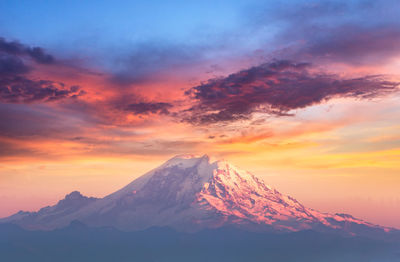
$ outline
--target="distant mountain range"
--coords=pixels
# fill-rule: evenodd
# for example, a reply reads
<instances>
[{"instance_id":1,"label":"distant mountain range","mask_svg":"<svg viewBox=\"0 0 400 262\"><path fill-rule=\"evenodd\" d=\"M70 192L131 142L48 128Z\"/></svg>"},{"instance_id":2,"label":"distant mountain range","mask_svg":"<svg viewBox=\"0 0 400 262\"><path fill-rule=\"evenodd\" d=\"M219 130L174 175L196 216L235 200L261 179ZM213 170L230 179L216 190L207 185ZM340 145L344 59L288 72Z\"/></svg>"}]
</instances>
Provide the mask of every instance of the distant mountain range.
<instances>
[{"instance_id":1,"label":"distant mountain range","mask_svg":"<svg viewBox=\"0 0 400 262\"><path fill-rule=\"evenodd\" d=\"M345 214L331 214L319 212L304 206L292 197L284 195L267 185L261 180L248 172L244 171L225 161L219 161L211 162L208 156L179 155L173 158L157 168L138 178L123 188L103 198L88 198L76 191L69 194L55 205L43 208L36 212L19 212L9 217L0 219L0 222L16 224L23 228L33 230L50 230L67 226L73 221L79 221L89 226L96 227L110 226L123 231L131 231L142 230L153 227L167 227L183 232L196 232L200 230L218 228L227 226L254 232L293 232L308 230L354 236L365 236L379 238L385 238L400 233L396 229L375 225Z\"/></svg>"}]
</instances>

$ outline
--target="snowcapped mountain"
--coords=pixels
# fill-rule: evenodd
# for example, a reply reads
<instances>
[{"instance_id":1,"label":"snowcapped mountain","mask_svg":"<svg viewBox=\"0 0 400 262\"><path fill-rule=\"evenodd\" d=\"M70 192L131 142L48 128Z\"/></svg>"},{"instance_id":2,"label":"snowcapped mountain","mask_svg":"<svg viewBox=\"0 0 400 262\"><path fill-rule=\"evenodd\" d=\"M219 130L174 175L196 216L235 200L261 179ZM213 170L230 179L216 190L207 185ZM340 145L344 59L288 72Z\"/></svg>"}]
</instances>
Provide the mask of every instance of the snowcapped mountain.
<instances>
[{"instance_id":1,"label":"snowcapped mountain","mask_svg":"<svg viewBox=\"0 0 400 262\"><path fill-rule=\"evenodd\" d=\"M52 229L66 226L73 221L78 220L90 226L112 226L122 230L140 230L155 226L166 226L185 232L192 232L207 228L216 228L224 226L232 226L253 231L297 231L310 229L323 232L337 232L354 235L366 235L389 232L395 229L377 226L344 214L332 214L322 213L306 207L293 198L282 194L248 172L241 170L225 161L211 162L208 156L181 155L171 159L159 167L138 178L123 188L101 199L84 197L78 192L72 192L54 206L42 208L37 212L20 212L7 218L1 219L0 222L11 222L30 229Z\"/></svg>"}]
</instances>

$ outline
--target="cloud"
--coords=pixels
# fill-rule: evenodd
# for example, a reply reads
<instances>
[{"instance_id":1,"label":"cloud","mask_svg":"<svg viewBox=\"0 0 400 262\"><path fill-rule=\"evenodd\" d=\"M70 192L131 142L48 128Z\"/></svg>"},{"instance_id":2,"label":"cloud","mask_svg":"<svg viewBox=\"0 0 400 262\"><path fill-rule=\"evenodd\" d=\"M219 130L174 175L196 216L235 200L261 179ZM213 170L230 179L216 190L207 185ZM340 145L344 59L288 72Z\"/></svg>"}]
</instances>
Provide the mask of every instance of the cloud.
<instances>
[{"instance_id":1,"label":"cloud","mask_svg":"<svg viewBox=\"0 0 400 262\"><path fill-rule=\"evenodd\" d=\"M55 61L53 56L50 55L45 53L43 49L39 47L35 47L33 48L29 48L25 51L38 63L45 64L50 64L54 62Z\"/></svg>"},{"instance_id":2,"label":"cloud","mask_svg":"<svg viewBox=\"0 0 400 262\"><path fill-rule=\"evenodd\" d=\"M187 110L183 116L184 121L196 124L204 124L234 121L242 119L249 119L254 112L262 112L274 115L289 115L291 110L303 108L338 97L349 97L361 99L374 98L397 90L400 83L388 81L382 75L372 75L348 79L343 79L337 75L324 72L316 72L312 65L308 63L297 63L286 60L277 60L234 73L224 78L211 79L200 85L193 87L186 91L186 95L194 101L194 105Z\"/></svg>"},{"instance_id":3,"label":"cloud","mask_svg":"<svg viewBox=\"0 0 400 262\"><path fill-rule=\"evenodd\" d=\"M301 57L307 57L315 59L321 59L352 64L369 64L376 65L376 63L382 63L387 62L400 55L400 25L391 25L391 24L375 26L366 26L354 24L347 24L342 26L333 28L325 28L307 27L303 28L303 38L307 39L304 47L300 49L297 55Z\"/></svg>"},{"instance_id":4,"label":"cloud","mask_svg":"<svg viewBox=\"0 0 400 262\"><path fill-rule=\"evenodd\" d=\"M169 109L173 107L173 105L169 103L161 102L140 102L138 103L134 103L130 104L125 107L125 111L128 111L134 113L134 114L143 115L151 113L154 114L165 114L165 115L169 114Z\"/></svg>"},{"instance_id":5,"label":"cloud","mask_svg":"<svg viewBox=\"0 0 400 262\"><path fill-rule=\"evenodd\" d=\"M56 138L63 138L73 136L77 136L82 133L83 124L74 118L76 117L69 114L63 114L56 109L47 105L43 105L35 104L31 105L21 104L8 104L0 103L0 139L3 138L21 140L27 139L31 141L35 138L43 138L47 139ZM76 123L73 126L72 123Z\"/></svg>"},{"instance_id":6,"label":"cloud","mask_svg":"<svg viewBox=\"0 0 400 262\"><path fill-rule=\"evenodd\" d=\"M26 65L23 62L19 57L8 55L4 55L0 54L0 76L3 77L13 75L18 75L28 73L31 69Z\"/></svg>"},{"instance_id":7,"label":"cloud","mask_svg":"<svg viewBox=\"0 0 400 262\"><path fill-rule=\"evenodd\" d=\"M102 155L146 155L161 156L179 154L200 150L204 150L205 145L203 142L195 140L177 140L160 138L156 138L152 138L147 140L134 141L136 140L117 142L111 142L110 144L100 148L95 149L97 154Z\"/></svg>"},{"instance_id":8,"label":"cloud","mask_svg":"<svg viewBox=\"0 0 400 262\"><path fill-rule=\"evenodd\" d=\"M18 76L13 77L5 78L0 79L0 101L8 103L24 103L43 102L47 102L59 100L67 98L76 98L85 94L85 91L81 90L80 86L73 86L66 88L63 83L56 82L47 80L32 80L24 77Z\"/></svg>"},{"instance_id":9,"label":"cloud","mask_svg":"<svg viewBox=\"0 0 400 262\"><path fill-rule=\"evenodd\" d=\"M230 122L251 119L253 113L261 112L277 116L293 114L292 110L299 109L325 102L333 98L342 97L350 97L358 99L369 99L397 91L400 83L387 80L385 76L379 73L368 74L344 78L328 71L316 72L321 67L335 69L335 63L346 64L355 69L361 65L373 65L375 70L380 64L389 63L400 56L400 23L397 16L400 9L400 2L388 0L383 3L372 1L353 1L349 2L335 1L295 2L289 5L284 1L279 1L252 9L250 31L256 40L261 34L267 42L260 42L260 49L265 51L265 57L279 57L275 62L262 64L232 74L226 77L214 78L191 88L186 92L192 103L191 107L181 114L183 121L195 124L204 124ZM307 61L310 63L297 63L291 61Z\"/></svg>"},{"instance_id":10,"label":"cloud","mask_svg":"<svg viewBox=\"0 0 400 262\"><path fill-rule=\"evenodd\" d=\"M87 93L78 86L74 86L66 87L64 83L48 80L38 79L32 79L27 76L34 68L25 64L25 56L28 56L33 59L36 63L43 64L51 64L54 62L54 58L50 55L44 52L42 48L38 47L29 47L17 42L11 42L7 41L3 38L0 38L0 102L11 103L22 103L47 102L59 100L67 98L76 98Z\"/></svg>"},{"instance_id":11,"label":"cloud","mask_svg":"<svg viewBox=\"0 0 400 262\"><path fill-rule=\"evenodd\" d=\"M14 143L4 142L5 141L0 141L0 158L6 158L18 156L25 156L27 155L32 156L36 153L35 151L22 146L20 146Z\"/></svg>"},{"instance_id":12,"label":"cloud","mask_svg":"<svg viewBox=\"0 0 400 262\"><path fill-rule=\"evenodd\" d=\"M400 56L400 23L398 16L400 9L400 2L395 0L379 1L357 1L296 1L288 5L286 1L276 1L267 5L261 4L251 9L251 14L247 14L249 27L254 28L254 35L268 36L266 42L261 43L260 49L264 50L275 47L274 52L279 53L281 59L312 61L314 63L326 63L335 62L353 65L373 65L388 63ZM275 53L274 57L278 57Z\"/></svg>"},{"instance_id":13,"label":"cloud","mask_svg":"<svg viewBox=\"0 0 400 262\"><path fill-rule=\"evenodd\" d=\"M22 44L16 41L8 41L0 36L0 52L3 53L16 56L26 56L32 58L36 63L43 64L51 64L55 62L55 60L53 56L49 54L46 53L42 48L38 47L30 47Z\"/></svg>"}]
</instances>

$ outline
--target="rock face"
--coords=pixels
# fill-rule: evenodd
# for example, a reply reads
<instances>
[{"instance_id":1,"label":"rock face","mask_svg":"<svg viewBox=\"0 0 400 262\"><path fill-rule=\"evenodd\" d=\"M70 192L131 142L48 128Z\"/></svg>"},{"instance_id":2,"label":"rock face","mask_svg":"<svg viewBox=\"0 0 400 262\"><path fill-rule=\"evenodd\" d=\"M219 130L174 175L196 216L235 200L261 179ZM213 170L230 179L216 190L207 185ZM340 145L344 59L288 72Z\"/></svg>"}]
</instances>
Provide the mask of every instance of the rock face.
<instances>
[{"instance_id":1,"label":"rock face","mask_svg":"<svg viewBox=\"0 0 400 262\"><path fill-rule=\"evenodd\" d=\"M232 226L253 231L297 231L309 229L326 232L335 232L354 235L384 234L392 229L374 225L344 214L332 214L322 213L303 206L298 201L275 190L253 175L234 166L224 161L211 162L208 156L195 157L191 155L175 156L159 167L140 177L118 191L101 199L84 197L78 192L73 192L60 201L55 206L43 208L37 212L20 212L10 217L0 220L0 222L12 222L26 228L52 229L66 226L73 221L77 220L90 226L112 226L122 230L140 230L155 226L167 226L185 232L192 232L207 228L216 228L224 226Z\"/></svg>"}]
</instances>

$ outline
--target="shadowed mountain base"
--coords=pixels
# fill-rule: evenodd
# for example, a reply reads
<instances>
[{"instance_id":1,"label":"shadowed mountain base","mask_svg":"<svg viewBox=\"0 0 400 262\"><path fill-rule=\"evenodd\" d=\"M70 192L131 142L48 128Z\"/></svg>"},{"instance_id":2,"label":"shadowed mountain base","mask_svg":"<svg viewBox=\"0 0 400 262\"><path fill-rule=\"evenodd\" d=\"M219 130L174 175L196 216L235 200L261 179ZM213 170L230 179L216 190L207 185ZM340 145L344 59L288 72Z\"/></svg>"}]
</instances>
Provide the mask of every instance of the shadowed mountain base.
<instances>
[{"instance_id":1,"label":"shadowed mountain base","mask_svg":"<svg viewBox=\"0 0 400 262\"><path fill-rule=\"evenodd\" d=\"M248 232L228 227L213 230L209 229L194 233L184 233L175 231L169 228L151 228L143 231L131 232L124 232L111 228L90 228L79 222L74 221L68 227L51 231L28 231L11 224L0 224L0 253L3 261L56 262L121 261L146 261L163 262L196 261L221 262L225 261L234 262L256 262L260 261L289 262L389 262L400 261L400 243L357 237L345 237L331 234L308 231L281 234Z\"/></svg>"}]
</instances>

